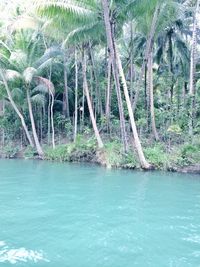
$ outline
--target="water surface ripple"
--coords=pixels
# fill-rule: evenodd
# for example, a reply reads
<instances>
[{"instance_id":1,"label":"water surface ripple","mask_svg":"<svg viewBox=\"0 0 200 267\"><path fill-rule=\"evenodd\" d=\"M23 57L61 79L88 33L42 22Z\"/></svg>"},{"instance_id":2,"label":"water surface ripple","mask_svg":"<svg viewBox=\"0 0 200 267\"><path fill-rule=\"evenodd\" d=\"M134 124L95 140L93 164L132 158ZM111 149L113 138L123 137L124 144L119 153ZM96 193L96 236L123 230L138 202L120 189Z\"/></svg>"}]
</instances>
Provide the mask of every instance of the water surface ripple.
<instances>
[{"instance_id":1,"label":"water surface ripple","mask_svg":"<svg viewBox=\"0 0 200 267\"><path fill-rule=\"evenodd\" d=\"M200 267L200 177L196 176L159 172L152 172L148 173L133 171L108 170L95 166L56 163L37 161L11 160L0 160L0 267L14 266L21 267L132 267Z\"/></svg>"}]
</instances>

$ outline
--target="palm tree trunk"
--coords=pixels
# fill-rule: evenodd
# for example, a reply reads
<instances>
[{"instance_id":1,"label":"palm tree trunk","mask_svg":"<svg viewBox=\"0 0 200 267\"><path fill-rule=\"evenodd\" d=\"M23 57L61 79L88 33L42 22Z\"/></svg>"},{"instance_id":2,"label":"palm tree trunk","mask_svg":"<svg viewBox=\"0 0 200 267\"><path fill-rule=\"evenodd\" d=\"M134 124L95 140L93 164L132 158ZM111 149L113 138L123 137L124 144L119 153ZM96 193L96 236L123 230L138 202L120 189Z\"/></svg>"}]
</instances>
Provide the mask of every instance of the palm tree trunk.
<instances>
[{"instance_id":1,"label":"palm tree trunk","mask_svg":"<svg viewBox=\"0 0 200 267\"><path fill-rule=\"evenodd\" d=\"M31 100L30 95L29 88L27 88L27 98L29 113L30 118L31 122L32 130L35 143L37 151L39 156L42 157L44 156L44 153L40 144L37 134L35 125L35 121L33 115Z\"/></svg>"},{"instance_id":2,"label":"palm tree trunk","mask_svg":"<svg viewBox=\"0 0 200 267\"><path fill-rule=\"evenodd\" d=\"M120 120L120 125L121 135L124 151L127 152L128 148L128 144L126 130L125 122L124 111L121 93L120 87L119 74L117 68L116 58L115 53L113 41L113 35L111 26L110 21L109 13L109 9L107 0L101 0L103 8L104 15L104 19L106 31L107 39L107 43L110 55L110 58L112 63L112 67L115 84L116 91L117 95L118 104Z\"/></svg>"},{"instance_id":3,"label":"palm tree trunk","mask_svg":"<svg viewBox=\"0 0 200 267\"><path fill-rule=\"evenodd\" d=\"M138 134L136 126L134 117L131 103L128 90L126 81L124 73L122 66L121 60L118 53L117 49L116 48L117 65L119 69L119 75L120 75L125 97L129 115L130 119L131 126L132 130L136 149L140 163L140 164L142 168L147 170L152 168L152 167L147 161L145 158L141 144Z\"/></svg>"},{"instance_id":4,"label":"palm tree trunk","mask_svg":"<svg viewBox=\"0 0 200 267\"><path fill-rule=\"evenodd\" d=\"M40 140L42 144L43 134L43 107L41 108L40 117Z\"/></svg>"},{"instance_id":5,"label":"palm tree trunk","mask_svg":"<svg viewBox=\"0 0 200 267\"><path fill-rule=\"evenodd\" d=\"M172 38L173 30L172 28L169 32L168 39L169 37L169 57L170 59L169 66L171 77L170 95L171 106L173 105L174 91L174 73L173 58L173 49Z\"/></svg>"},{"instance_id":6,"label":"palm tree trunk","mask_svg":"<svg viewBox=\"0 0 200 267\"><path fill-rule=\"evenodd\" d=\"M151 125L153 134L156 141L160 140L159 139L156 127L155 119L154 104L153 84L153 57L152 52L151 52L148 59L148 82L149 100L150 107Z\"/></svg>"},{"instance_id":7,"label":"palm tree trunk","mask_svg":"<svg viewBox=\"0 0 200 267\"><path fill-rule=\"evenodd\" d=\"M85 114L85 95L84 88L83 86L82 99L82 107L80 108L80 112L81 126L81 132L83 132L84 128Z\"/></svg>"},{"instance_id":8,"label":"palm tree trunk","mask_svg":"<svg viewBox=\"0 0 200 267\"><path fill-rule=\"evenodd\" d=\"M99 148L103 148L104 146L98 130L94 114L92 106L91 98L90 97L88 85L87 81L86 70L86 65L87 63L85 50L84 48L83 53L82 67L83 77L83 85L87 101L89 111L91 120L92 121L92 125L94 130L95 136L97 140L98 146Z\"/></svg>"},{"instance_id":9,"label":"palm tree trunk","mask_svg":"<svg viewBox=\"0 0 200 267\"><path fill-rule=\"evenodd\" d=\"M0 99L0 118L1 116L4 117L5 115L5 102L3 98L1 101ZM1 142L2 148L4 146L5 140L5 131L3 127L1 130L2 135Z\"/></svg>"},{"instance_id":10,"label":"palm tree trunk","mask_svg":"<svg viewBox=\"0 0 200 267\"><path fill-rule=\"evenodd\" d=\"M50 134L51 128L51 121L50 123L51 118L50 120L51 114L51 95L49 91L48 96L48 100L47 115L47 131L48 145L50 145L50 136L51 138Z\"/></svg>"},{"instance_id":11,"label":"palm tree trunk","mask_svg":"<svg viewBox=\"0 0 200 267\"><path fill-rule=\"evenodd\" d=\"M77 130L78 114L78 71L77 56L77 52L75 48L75 111L74 126L74 143L76 140L77 134Z\"/></svg>"},{"instance_id":12,"label":"palm tree trunk","mask_svg":"<svg viewBox=\"0 0 200 267\"><path fill-rule=\"evenodd\" d=\"M149 99L149 93L147 89L147 63L145 66L144 82L144 98L145 96L144 105L145 109L146 113L145 111L146 114L147 126L146 132L149 133L150 125L150 113L149 115L150 111L149 113L150 108L149 108L150 106L149 101L150 97Z\"/></svg>"},{"instance_id":13,"label":"palm tree trunk","mask_svg":"<svg viewBox=\"0 0 200 267\"><path fill-rule=\"evenodd\" d=\"M49 86L49 99L48 116L48 125L49 129L48 129L49 131L48 132L49 136L48 136L50 139L50 127L52 132L52 138L51 136L52 142L52 146L54 150L55 148L55 137L54 120L54 115L53 111L54 101L54 90L53 92ZM50 67L49 81L51 82L52 78L52 64Z\"/></svg>"},{"instance_id":14,"label":"palm tree trunk","mask_svg":"<svg viewBox=\"0 0 200 267\"><path fill-rule=\"evenodd\" d=\"M197 29L198 19L198 15L200 0L197 0L196 5L194 16L193 29L192 40L192 44L190 60L190 74L189 93L189 134L191 138L193 135L193 130L194 114L195 92L195 75L196 71L197 55Z\"/></svg>"},{"instance_id":15,"label":"palm tree trunk","mask_svg":"<svg viewBox=\"0 0 200 267\"><path fill-rule=\"evenodd\" d=\"M133 84L135 77L135 68L133 58L133 23L131 20L130 25L131 34L130 49L130 94L131 102L133 105L133 100L134 88Z\"/></svg>"},{"instance_id":16,"label":"palm tree trunk","mask_svg":"<svg viewBox=\"0 0 200 267\"><path fill-rule=\"evenodd\" d=\"M112 65L110 57L109 57L108 61L107 72L107 85L106 100L106 115L108 127L109 129L110 122L110 118L111 102L111 79Z\"/></svg>"},{"instance_id":17,"label":"palm tree trunk","mask_svg":"<svg viewBox=\"0 0 200 267\"><path fill-rule=\"evenodd\" d=\"M65 52L62 53L64 53L63 57L64 77L64 85L63 102L63 115L67 117L65 118L69 118L70 117L69 108L69 102L68 87L67 70L67 65L66 67L67 61Z\"/></svg>"},{"instance_id":18,"label":"palm tree trunk","mask_svg":"<svg viewBox=\"0 0 200 267\"><path fill-rule=\"evenodd\" d=\"M52 146L54 150L55 148L55 136L54 121L54 115L53 111L54 101L54 96L52 92L51 95L51 121L52 135Z\"/></svg>"},{"instance_id":19,"label":"palm tree trunk","mask_svg":"<svg viewBox=\"0 0 200 267\"><path fill-rule=\"evenodd\" d=\"M132 107L130 99L126 81L124 73L122 66L121 60L119 56L117 48L115 47L114 36L112 35L111 24L110 25L109 10L108 1L106 0L101 0L102 3L104 14L105 25L107 37L108 46L110 50L111 52L112 50L112 56L111 58L114 66L118 71L120 78L121 76L121 81L123 88L129 115L135 143L136 150L138 155L141 166L144 169L150 169L150 164L146 161L142 148L138 134L132 109Z\"/></svg>"},{"instance_id":20,"label":"palm tree trunk","mask_svg":"<svg viewBox=\"0 0 200 267\"><path fill-rule=\"evenodd\" d=\"M0 68L0 74L2 78L4 85L5 86L8 97L9 100L13 108L20 119L21 121L21 123L27 138L31 147L34 147L34 144L28 130L28 128L25 122L24 116L22 114L15 103L12 97L11 92L8 85L7 81L2 70Z\"/></svg>"}]
</instances>

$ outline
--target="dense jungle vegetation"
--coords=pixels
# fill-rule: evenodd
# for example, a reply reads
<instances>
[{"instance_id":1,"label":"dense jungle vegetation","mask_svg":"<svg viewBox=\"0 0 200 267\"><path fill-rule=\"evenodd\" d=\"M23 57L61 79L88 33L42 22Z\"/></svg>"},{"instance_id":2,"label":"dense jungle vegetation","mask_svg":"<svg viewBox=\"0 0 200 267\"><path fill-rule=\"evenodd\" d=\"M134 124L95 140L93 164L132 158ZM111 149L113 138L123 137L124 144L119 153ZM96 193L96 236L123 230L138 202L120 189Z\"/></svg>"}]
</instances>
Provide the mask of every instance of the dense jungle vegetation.
<instances>
[{"instance_id":1,"label":"dense jungle vegetation","mask_svg":"<svg viewBox=\"0 0 200 267\"><path fill-rule=\"evenodd\" d=\"M0 149L2 157L24 156L28 157L37 156L51 160L72 161L91 161L110 166L133 168L137 166L147 170L153 167L167 169L200 164L200 56L199 52L200 36L200 26L199 0L49 0L38 0L22 1L1 0L0 37Z\"/></svg>"}]
</instances>

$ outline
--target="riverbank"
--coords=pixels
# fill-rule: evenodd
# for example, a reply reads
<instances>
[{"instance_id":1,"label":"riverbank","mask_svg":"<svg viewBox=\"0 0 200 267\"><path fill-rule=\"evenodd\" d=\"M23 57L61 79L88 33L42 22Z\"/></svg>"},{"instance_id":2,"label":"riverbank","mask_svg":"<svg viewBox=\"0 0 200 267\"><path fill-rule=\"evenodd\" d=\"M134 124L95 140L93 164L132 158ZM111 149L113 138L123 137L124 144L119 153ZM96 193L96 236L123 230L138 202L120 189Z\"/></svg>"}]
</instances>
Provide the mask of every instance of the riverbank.
<instances>
[{"instance_id":1,"label":"riverbank","mask_svg":"<svg viewBox=\"0 0 200 267\"><path fill-rule=\"evenodd\" d=\"M43 148L45 152L44 160L63 162L85 162L98 164L107 168L141 169L134 149L134 147L130 148L128 152L124 153L121 145L119 142L115 141L105 143L105 147L101 150L97 148L95 140L92 138L87 139L80 137L75 143L73 142L66 144L60 144L54 149L48 145L44 145ZM200 143L191 144L187 143L167 147L162 143L146 143L144 150L145 155L148 160L156 170L172 171L177 172L200 174ZM15 144L10 144L0 148L0 158L20 158L29 159L38 158L35 150L30 147L19 147Z\"/></svg>"}]
</instances>

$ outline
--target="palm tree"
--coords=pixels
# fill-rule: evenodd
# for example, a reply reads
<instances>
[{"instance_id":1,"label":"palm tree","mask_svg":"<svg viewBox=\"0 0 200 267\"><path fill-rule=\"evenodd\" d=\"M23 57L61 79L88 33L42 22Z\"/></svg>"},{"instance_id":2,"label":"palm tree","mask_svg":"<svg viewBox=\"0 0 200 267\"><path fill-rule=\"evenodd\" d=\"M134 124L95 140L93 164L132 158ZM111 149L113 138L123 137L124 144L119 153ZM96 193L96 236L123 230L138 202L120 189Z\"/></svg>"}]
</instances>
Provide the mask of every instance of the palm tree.
<instances>
[{"instance_id":1,"label":"palm tree","mask_svg":"<svg viewBox=\"0 0 200 267\"><path fill-rule=\"evenodd\" d=\"M33 136L35 143L37 151L39 155L39 156L43 157L44 154L41 146L39 141L36 129L32 106L30 92L30 83L32 82L33 76L34 76L36 71L34 68L30 67L29 67L25 69L22 75L23 78L25 83L26 92L28 107L31 124L32 128Z\"/></svg>"},{"instance_id":2,"label":"palm tree","mask_svg":"<svg viewBox=\"0 0 200 267\"><path fill-rule=\"evenodd\" d=\"M120 119L121 132L123 145L125 152L128 150L128 146L126 130L125 126L124 111L123 106L121 93L120 86L119 75L117 67L117 62L115 52L114 42L113 37L114 37L112 31L110 22L109 11L107 4L109 4L106 2L102 2L103 9L104 15L105 25L107 37L107 42L109 50L109 57L111 61L114 79L115 81L115 85L117 94L118 104Z\"/></svg>"},{"instance_id":3,"label":"palm tree","mask_svg":"<svg viewBox=\"0 0 200 267\"><path fill-rule=\"evenodd\" d=\"M14 46L10 48L10 53L7 53L2 60L8 71L13 71L17 74L17 78L21 80L21 87L25 90L32 130L34 142L39 156L43 157L44 153L40 144L36 127L35 119L33 114L32 99L32 95L31 91L36 91L37 85L42 85L44 90L46 90L50 96L51 101L50 106L50 117L52 132L52 144L55 148L55 140L54 125L53 116L54 94L54 87L51 81L49 79L39 76L42 71L51 67L52 62L52 58L56 56L61 54L61 52L54 49L48 49L42 56L42 53L44 50L43 42L37 34L37 32L33 31L21 30L20 32L16 32L13 36L13 41L12 43Z\"/></svg>"},{"instance_id":4,"label":"palm tree","mask_svg":"<svg viewBox=\"0 0 200 267\"><path fill-rule=\"evenodd\" d=\"M150 169L151 168L150 164L146 161L142 148L138 134L133 113L127 85L120 57L118 53L118 50L116 46L114 37L112 31L111 25L110 23L109 8L108 1L106 0L102 0L102 4L104 16L105 25L107 37L107 41L110 52L112 54L111 58L113 66L117 65L116 66L116 67L119 73L124 91L124 93L128 110L134 139L136 150L137 151L140 162L142 168L146 169Z\"/></svg>"},{"instance_id":5,"label":"palm tree","mask_svg":"<svg viewBox=\"0 0 200 267\"><path fill-rule=\"evenodd\" d=\"M7 95L10 102L13 108L20 119L21 121L21 123L27 138L31 147L34 147L34 144L28 130L28 128L25 121L24 117L22 113L13 99L11 91L8 85L8 77L11 75L6 75L6 73L8 74L12 72L8 71L3 71L0 67L0 75L6 90ZM18 73L12 73L14 74L18 76Z\"/></svg>"}]
</instances>

